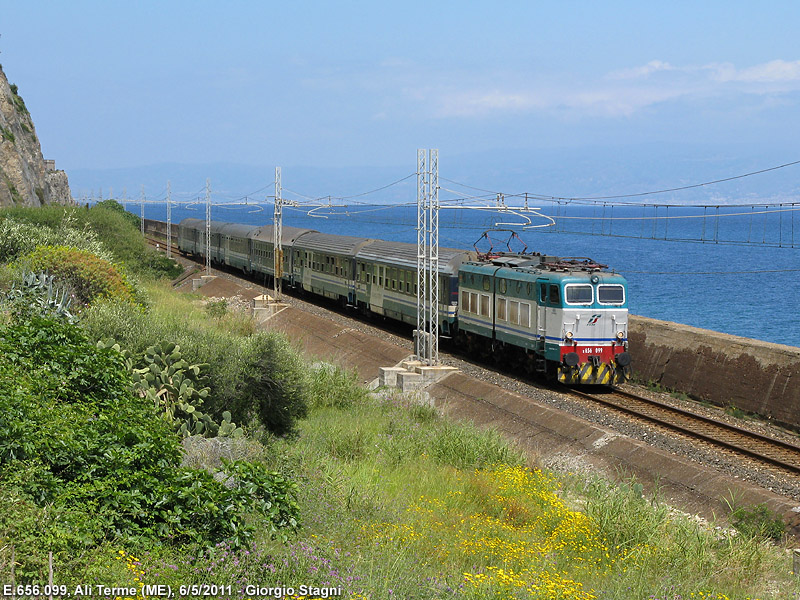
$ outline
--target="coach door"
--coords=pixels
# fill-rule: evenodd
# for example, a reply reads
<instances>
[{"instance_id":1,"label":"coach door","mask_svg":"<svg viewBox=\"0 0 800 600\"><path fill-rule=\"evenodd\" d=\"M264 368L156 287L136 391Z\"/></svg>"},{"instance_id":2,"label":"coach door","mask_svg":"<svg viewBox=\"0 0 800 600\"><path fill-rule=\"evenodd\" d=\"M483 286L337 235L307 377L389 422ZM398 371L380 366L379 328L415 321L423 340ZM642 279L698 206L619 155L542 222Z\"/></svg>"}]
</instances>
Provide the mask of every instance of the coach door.
<instances>
[{"instance_id":1,"label":"coach door","mask_svg":"<svg viewBox=\"0 0 800 600\"><path fill-rule=\"evenodd\" d=\"M373 264L372 283L370 287L370 294L369 298L370 308L373 312L383 315L384 311L383 305L384 301L384 279L388 274L388 269L377 264Z\"/></svg>"}]
</instances>

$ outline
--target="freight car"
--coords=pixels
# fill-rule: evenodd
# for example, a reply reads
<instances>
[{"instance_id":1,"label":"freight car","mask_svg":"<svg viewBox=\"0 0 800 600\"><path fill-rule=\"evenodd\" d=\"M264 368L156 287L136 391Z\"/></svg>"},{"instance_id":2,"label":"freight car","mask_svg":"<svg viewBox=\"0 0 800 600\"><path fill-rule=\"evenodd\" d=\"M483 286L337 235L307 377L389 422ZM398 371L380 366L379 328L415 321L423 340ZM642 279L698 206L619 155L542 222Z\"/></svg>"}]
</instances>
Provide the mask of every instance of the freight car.
<instances>
[{"instance_id":1,"label":"freight car","mask_svg":"<svg viewBox=\"0 0 800 600\"><path fill-rule=\"evenodd\" d=\"M535 253L504 253L480 254L475 251L439 249L440 333L464 348L531 373L539 373L566 384L615 384L629 377L631 357L627 350L627 285L624 277L589 259L548 256ZM286 285L322 297L333 299L357 310L408 323L416 323L417 245L321 233L316 230L282 227L282 278ZM210 260L268 278L274 277L273 226L252 226L211 221L210 226ZM185 254L204 256L206 249L206 223L199 219L183 219L178 228L178 249Z\"/></svg>"}]
</instances>

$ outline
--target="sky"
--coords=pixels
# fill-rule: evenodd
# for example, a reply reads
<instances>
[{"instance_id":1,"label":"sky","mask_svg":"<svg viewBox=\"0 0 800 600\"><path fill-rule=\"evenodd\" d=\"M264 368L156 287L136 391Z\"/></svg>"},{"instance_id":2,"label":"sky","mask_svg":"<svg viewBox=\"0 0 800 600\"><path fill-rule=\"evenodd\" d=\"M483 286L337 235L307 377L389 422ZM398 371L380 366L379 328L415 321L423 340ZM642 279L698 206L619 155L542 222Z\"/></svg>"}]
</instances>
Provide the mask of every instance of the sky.
<instances>
[{"instance_id":1,"label":"sky","mask_svg":"<svg viewBox=\"0 0 800 600\"><path fill-rule=\"evenodd\" d=\"M535 169L536 156L567 156L587 173L587 181L628 156L680 176L680 164L662 165L676 157L726 154L732 162L692 171L678 178L729 176L735 168L761 168L800 159L800 3L795 1L551 2L525 1L352 2L184 1L148 2L0 0L0 63L30 108L45 155L67 171L121 169L166 163L189 165L224 163L268 168L295 165L325 169L375 167L414 172L416 148L439 148L441 164L461 165L462 175L488 165L485 175L501 181L513 170ZM645 172L641 181L629 172L615 190L665 182Z\"/></svg>"}]
</instances>

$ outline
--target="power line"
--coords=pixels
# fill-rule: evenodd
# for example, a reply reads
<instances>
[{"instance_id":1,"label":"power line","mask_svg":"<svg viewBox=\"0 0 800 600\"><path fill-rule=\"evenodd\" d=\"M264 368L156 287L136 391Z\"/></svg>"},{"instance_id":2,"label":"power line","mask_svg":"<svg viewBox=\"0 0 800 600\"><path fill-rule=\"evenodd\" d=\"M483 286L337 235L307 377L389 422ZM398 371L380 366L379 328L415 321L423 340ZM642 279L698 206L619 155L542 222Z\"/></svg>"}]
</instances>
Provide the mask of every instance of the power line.
<instances>
[{"instance_id":1,"label":"power line","mask_svg":"<svg viewBox=\"0 0 800 600\"><path fill-rule=\"evenodd\" d=\"M637 193L603 196L580 197L570 196L561 196L545 194L531 193L524 194L533 199L540 200L563 201L571 201L588 200L586 201L617 199L640 197L697 188L753 176L800 164L800 160L725 178L688 185ZM440 178L442 180L467 188L494 194L500 194L501 192L493 191L464 184L450 179ZM519 193L513 194L509 193L504 195L518 197L524 195Z\"/></svg>"}]
</instances>

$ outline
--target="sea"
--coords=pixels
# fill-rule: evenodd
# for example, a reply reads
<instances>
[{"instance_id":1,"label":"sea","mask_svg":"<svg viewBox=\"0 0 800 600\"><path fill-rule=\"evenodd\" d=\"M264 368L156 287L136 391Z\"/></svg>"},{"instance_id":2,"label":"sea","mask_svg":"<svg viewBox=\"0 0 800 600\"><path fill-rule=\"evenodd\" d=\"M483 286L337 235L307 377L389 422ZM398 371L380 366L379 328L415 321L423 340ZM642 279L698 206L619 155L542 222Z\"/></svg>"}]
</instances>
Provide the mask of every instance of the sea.
<instances>
[{"instance_id":1,"label":"sea","mask_svg":"<svg viewBox=\"0 0 800 600\"><path fill-rule=\"evenodd\" d=\"M800 205L693 206L578 204L553 201L536 204L532 200L524 211L524 204L504 202L506 208L446 206L439 211L439 246L461 249L531 251L564 257L588 257L627 277L630 313L800 348ZM412 243L417 241L417 205L334 205L317 208L283 206L283 225L329 233ZM268 226L273 220L272 204L211 205L211 220ZM181 204L171 206L171 220L176 223L187 217L205 219L205 204ZM166 204L144 203L144 217L166 221ZM141 206L129 201L125 208L139 216Z\"/></svg>"}]
</instances>

